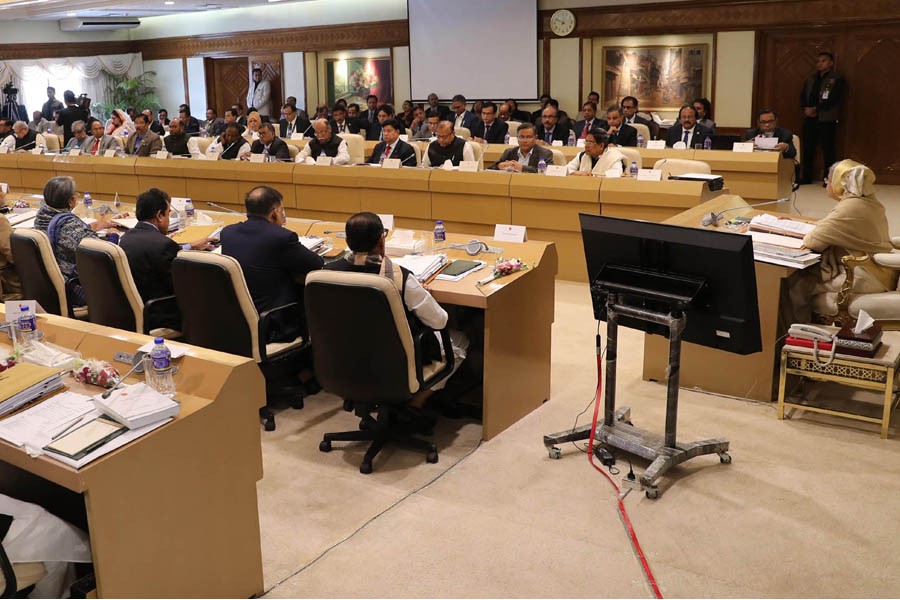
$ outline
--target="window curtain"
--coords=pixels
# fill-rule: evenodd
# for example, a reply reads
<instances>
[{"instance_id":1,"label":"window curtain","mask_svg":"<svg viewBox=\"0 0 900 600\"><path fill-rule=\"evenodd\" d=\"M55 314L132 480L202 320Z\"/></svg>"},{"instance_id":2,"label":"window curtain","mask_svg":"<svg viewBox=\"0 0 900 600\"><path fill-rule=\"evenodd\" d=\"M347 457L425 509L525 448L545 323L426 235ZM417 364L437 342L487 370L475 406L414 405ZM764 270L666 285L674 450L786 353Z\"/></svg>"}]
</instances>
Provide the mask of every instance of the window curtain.
<instances>
[{"instance_id":1,"label":"window curtain","mask_svg":"<svg viewBox=\"0 0 900 600\"><path fill-rule=\"evenodd\" d=\"M139 52L128 54L64 58L52 58L35 60L14 60L0 61L0 88L12 80L19 89L18 104L27 106L36 105L38 109L47 98L27 98L25 88L21 83L38 80L42 82L68 79L75 75L80 76L82 81L82 90L71 89L77 95L87 93L94 102L105 102L108 75L136 77L143 72L142 56ZM57 98L62 102L64 89L57 89Z\"/></svg>"}]
</instances>

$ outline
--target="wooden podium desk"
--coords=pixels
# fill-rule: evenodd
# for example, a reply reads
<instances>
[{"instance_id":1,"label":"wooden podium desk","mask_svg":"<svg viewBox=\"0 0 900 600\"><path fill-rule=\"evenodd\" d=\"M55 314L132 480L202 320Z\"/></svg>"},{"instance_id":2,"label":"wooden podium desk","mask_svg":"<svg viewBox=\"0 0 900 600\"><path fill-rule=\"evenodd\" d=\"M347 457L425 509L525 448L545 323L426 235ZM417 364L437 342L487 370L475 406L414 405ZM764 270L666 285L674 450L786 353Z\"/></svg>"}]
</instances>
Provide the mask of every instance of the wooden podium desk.
<instances>
[{"instance_id":1,"label":"wooden podium desk","mask_svg":"<svg viewBox=\"0 0 900 600\"><path fill-rule=\"evenodd\" d=\"M463 231L468 234L484 236L493 235L495 224L511 224L510 182L512 173L504 171L491 171L465 172L430 169L429 188L431 195L431 214L433 219L443 220L448 231Z\"/></svg>"},{"instance_id":2,"label":"wooden podium desk","mask_svg":"<svg viewBox=\"0 0 900 600\"><path fill-rule=\"evenodd\" d=\"M122 202L134 203L138 194L142 191L139 187L139 182L135 174L135 163L137 159L131 156L108 158L101 156L95 156L93 165L96 181L96 191L90 190L93 197L102 201L113 201L117 192Z\"/></svg>"},{"instance_id":3,"label":"wooden podium desk","mask_svg":"<svg viewBox=\"0 0 900 600\"><path fill-rule=\"evenodd\" d=\"M790 197L795 163L790 159L783 158L780 152L769 152L761 151L745 153L726 150L695 150L693 159L708 163L713 173L724 177L725 185L732 193L752 202L756 202ZM768 210L788 210L775 205Z\"/></svg>"},{"instance_id":4,"label":"wooden podium desk","mask_svg":"<svg viewBox=\"0 0 900 600\"><path fill-rule=\"evenodd\" d=\"M600 188L600 214L605 216L661 222L673 217L685 210L724 194L728 194L728 189L712 192L704 182L696 181L641 181L628 177L620 178L602 178L602 184Z\"/></svg>"},{"instance_id":5,"label":"wooden podium desk","mask_svg":"<svg viewBox=\"0 0 900 600\"><path fill-rule=\"evenodd\" d=\"M762 351L751 355L739 355L684 342L681 352L680 385L685 388L694 388L735 397L766 401L777 399L778 369L778 354L777 341L784 332L780 330L778 318L782 284L797 269L756 261L755 268L762 346ZM728 213L730 218L762 213L752 209L739 196L723 195L664 221L671 224L699 228L702 217L706 214L732 208L744 208ZM664 381L668 358L668 338L644 334L643 379L648 380ZM721 231L731 231L720 226ZM734 285L744 285L739 280Z\"/></svg>"},{"instance_id":6,"label":"wooden podium desk","mask_svg":"<svg viewBox=\"0 0 900 600\"><path fill-rule=\"evenodd\" d=\"M434 227L429 188L430 171L425 169L408 168L394 169L383 169L377 166L359 166L351 168L357 173L357 179L360 196L361 210L373 212L377 214L393 214L395 226L410 229L428 230Z\"/></svg>"},{"instance_id":7,"label":"wooden podium desk","mask_svg":"<svg viewBox=\"0 0 900 600\"><path fill-rule=\"evenodd\" d=\"M361 202L358 184L358 169L340 166L327 167L294 163L293 170L294 193L299 216L306 218L336 221L343 223L350 216L360 211Z\"/></svg>"},{"instance_id":8,"label":"wooden podium desk","mask_svg":"<svg viewBox=\"0 0 900 600\"><path fill-rule=\"evenodd\" d=\"M135 160L135 173L137 177L139 190L144 191L154 187L165 191L172 197L187 197L187 180L190 170L193 166L193 162L189 159L175 158L163 160L150 157L142 157ZM82 157L75 157L76 160Z\"/></svg>"},{"instance_id":9,"label":"wooden podium desk","mask_svg":"<svg viewBox=\"0 0 900 600\"><path fill-rule=\"evenodd\" d=\"M52 158L56 176L69 176L74 179L76 186L76 190L81 192L88 191L93 195L97 189L97 176L95 170L95 165L101 158L95 156L87 155L70 156L68 155L58 155ZM38 193L44 192L42 188Z\"/></svg>"},{"instance_id":10,"label":"wooden podium desk","mask_svg":"<svg viewBox=\"0 0 900 600\"><path fill-rule=\"evenodd\" d=\"M263 477L258 410L265 398L263 376L252 360L189 346L188 355L176 361L180 368L175 378L182 412L171 422L77 470L46 457L31 458L22 450L0 440L0 491L19 499L36 503L86 529L90 537L99 597L248 597L263 593L262 567L256 483ZM115 351L133 352L150 337L54 316L39 315L38 325L50 341L76 348L82 355L111 361ZM97 393L99 388L81 386L68 377L69 389L90 394Z\"/></svg>"}]
</instances>

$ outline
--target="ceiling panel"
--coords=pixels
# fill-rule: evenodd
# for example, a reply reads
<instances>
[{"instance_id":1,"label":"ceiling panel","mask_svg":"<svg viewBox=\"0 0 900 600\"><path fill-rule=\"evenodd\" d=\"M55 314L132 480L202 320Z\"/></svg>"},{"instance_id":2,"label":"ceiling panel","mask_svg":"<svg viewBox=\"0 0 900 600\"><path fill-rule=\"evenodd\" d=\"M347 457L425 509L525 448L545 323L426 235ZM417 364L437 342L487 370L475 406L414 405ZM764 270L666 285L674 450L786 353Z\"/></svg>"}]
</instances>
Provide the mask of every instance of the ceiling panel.
<instances>
[{"instance_id":1,"label":"ceiling panel","mask_svg":"<svg viewBox=\"0 0 900 600\"><path fill-rule=\"evenodd\" d=\"M0 21L25 20L56 20L71 17L147 17L176 14L202 12L227 8L262 6L272 4L272 0L168 0L115 0L111 1L89 0L0 0ZM286 3L306 0L281 0Z\"/></svg>"}]
</instances>

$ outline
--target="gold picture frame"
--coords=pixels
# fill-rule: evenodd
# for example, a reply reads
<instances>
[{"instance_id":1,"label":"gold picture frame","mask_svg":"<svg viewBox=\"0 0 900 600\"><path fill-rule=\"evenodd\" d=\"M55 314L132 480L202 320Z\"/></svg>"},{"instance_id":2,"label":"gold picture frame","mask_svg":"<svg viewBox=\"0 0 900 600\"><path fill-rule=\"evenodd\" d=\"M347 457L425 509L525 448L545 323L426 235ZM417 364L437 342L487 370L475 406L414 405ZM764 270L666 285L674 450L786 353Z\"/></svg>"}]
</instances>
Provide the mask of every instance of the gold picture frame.
<instances>
[{"instance_id":1,"label":"gold picture frame","mask_svg":"<svg viewBox=\"0 0 900 600\"><path fill-rule=\"evenodd\" d=\"M690 103L694 98L707 96L707 80L709 53L709 44L702 43L668 46L643 45L639 46L605 46L602 52L603 85L601 97L603 106L620 103L625 96L637 97L641 111L664 110L676 110L685 103Z\"/></svg>"}]
</instances>

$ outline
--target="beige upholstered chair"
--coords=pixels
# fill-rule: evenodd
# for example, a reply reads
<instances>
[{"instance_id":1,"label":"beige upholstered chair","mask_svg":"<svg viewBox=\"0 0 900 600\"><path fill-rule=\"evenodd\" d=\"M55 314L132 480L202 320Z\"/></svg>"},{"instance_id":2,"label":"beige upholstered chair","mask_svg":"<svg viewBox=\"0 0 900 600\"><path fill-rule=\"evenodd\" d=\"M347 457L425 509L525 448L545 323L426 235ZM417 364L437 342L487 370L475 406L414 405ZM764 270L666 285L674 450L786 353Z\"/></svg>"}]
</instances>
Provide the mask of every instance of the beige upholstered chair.
<instances>
[{"instance_id":1,"label":"beige upholstered chair","mask_svg":"<svg viewBox=\"0 0 900 600\"><path fill-rule=\"evenodd\" d=\"M474 158L478 163L478 170L484 170L483 152L484 150L482 145L474 142L467 141L466 143L471 147L473 154Z\"/></svg>"},{"instance_id":2,"label":"beige upholstered chair","mask_svg":"<svg viewBox=\"0 0 900 600\"><path fill-rule=\"evenodd\" d=\"M410 144L414 150L416 158L416 162L415 166L421 166L422 162L423 149L421 144L414 141L410 142Z\"/></svg>"},{"instance_id":3,"label":"beige upholstered chair","mask_svg":"<svg viewBox=\"0 0 900 600\"><path fill-rule=\"evenodd\" d=\"M91 308L89 318L92 323L169 339L181 338L181 332L167 328L149 329L148 316L152 314L152 307L168 302L174 304L175 296L154 299L145 304L135 284L125 252L118 245L94 238L84 238L76 250L76 262L80 280Z\"/></svg>"},{"instance_id":4,"label":"beige upholstered chair","mask_svg":"<svg viewBox=\"0 0 900 600\"><path fill-rule=\"evenodd\" d=\"M58 153L61 147L59 137L54 134L43 134L43 138L46 150L46 152L54 153ZM40 144L40 141L37 142Z\"/></svg>"},{"instance_id":5,"label":"beige upholstered chair","mask_svg":"<svg viewBox=\"0 0 900 600\"><path fill-rule=\"evenodd\" d=\"M365 157L365 138L358 134L347 133L337 134L347 142L350 159L350 164L362 164L366 162Z\"/></svg>"},{"instance_id":6,"label":"beige upholstered chair","mask_svg":"<svg viewBox=\"0 0 900 600\"><path fill-rule=\"evenodd\" d=\"M564 153L560 149L553 147L549 147L553 155L553 165L560 165L565 166L570 162L566 158Z\"/></svg>"},{"instance_id":7,"label":"beige upholstered chair","mask_svg":"<svg viewBox=\"0 0 900 600\"><path fill-rule=\"evenodd\" d=\"M468 128L464 127L455 127L455 135L462 138L467 141L471 139L471 132Z\"/></svg>"},{"instance_id":8,"label":"beige upholstered chair","mask_svg":"<svg viewBox=\"0 0 900 600\"><path fill-rule=\"evenodd\" d=\"M662 170L662 177L664 181L671 175L680 175L688 173L692 173L711 174L711 169L708 163L701 161L668 158L658 160L652 168Z\"/></svg>"},{"instance_id":9,"label":"beige upholstered chair","mask_svg":"<svg viewBox=\"0 0 900 600\"><path fill-rule=\"evenodd\" d=\"M208 148L216 138L212 137L200 137L194 136L188 139L188 149L192 156L195 156L205 154Z\"/></svg>"},{"instance_id":10,"label":"beige upholstered chair","mask_svg":"<svg viewBox=\"0 0 900 600\"><path fill-rule=\"evenodd\" d=\"M817 320L842 324L855 322L859 315L859 311L863 310L877 320L885 329L900 330L900 290L897 285L900 278L900 243L900 237L894 237L890 240L896 251L887 253L865 254L860 256L846 255L842 259L847 271L847 277L837 296L837 305L838 311L836 315L824 315L814 303L813 310L820 316ZM877 293L861 294L853 294L852 289L857 276L856 269L872 265L882 267L878 269L866 269L867 274L878 281L889 291Z\"/></svg>"},{"instance_id":11,"label":"beige upholstered chair","mask_svg":"<svg viewBox=\"0 0 900 600\"><path fill-rule=\"evenodd\" d=\"M122 136L113 136L116 140L121 150L124 151L126 147L126 138Z\"/></svg>"},{"instance_id":12,"label":"beige upholstered chair","mask_svg":"<svg viewBox=\"0 0 900 600\"><path fill-rule=\"evenodd\" d=\"M35 300L49 313L67 317L83 319L88 316L87 307L75 307L70 310L63 276L56 260L47 234L40 230L20 228L13 230L10 239L11 248L15 259L15 268L21 280L23 297Z\"/></svg>"},{"instance_id":13,"label":"beige upholstered chair","mask_svg":"<svg viewBox=\"0 0 900 600\"><path fill-rule=\"evenodd\" d=\"M637 130L638 134L643 136L645 142L652 139L649 127L641 123L634 123L630 125Z\"/></svg>"},{"instance_id":14,"label":"beige upholstered chair","mask_svg":"<svg viewBox=\"0 0 900 600\"><path fill-rule=\"evenodd\" d=\"M517 131L522 122L515 121L507 121L508 129L508 135L511 137L517 137Z\"/></svg>"},{"instance_id":15,"label":"beige upholstered chair","mask_svg":"<svg viewBox=\"0 0 900 600\"><path fill-rule=\"evenodd\" d=\"M300 151L300 147L296 145L290 144L288 144L289 153L291 162L295 160Z\"/></svg>"},{"instance_id":16,"label":"beige upholstered chair","mask_svg":"<svg viewBox=\"0 0 900 600\"><path fill-rule=\"evenodd\" d=\"M636 162L638 169L642 168L642 157L640 153L636 148L630 147L621 147L617 146L616 149L621 153L627 157L627 163L626 167L630 167L632 162Z\"/></svg>"}]
</instances>

